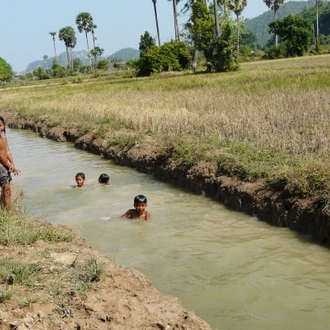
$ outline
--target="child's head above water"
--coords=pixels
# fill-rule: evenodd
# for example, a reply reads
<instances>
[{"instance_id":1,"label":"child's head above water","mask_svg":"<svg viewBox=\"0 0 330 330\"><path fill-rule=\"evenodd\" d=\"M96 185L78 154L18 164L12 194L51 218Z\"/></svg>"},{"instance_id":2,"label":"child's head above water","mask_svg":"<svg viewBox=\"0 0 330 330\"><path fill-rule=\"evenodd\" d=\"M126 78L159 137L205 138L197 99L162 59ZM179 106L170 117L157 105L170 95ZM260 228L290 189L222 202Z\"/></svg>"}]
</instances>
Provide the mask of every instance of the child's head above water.
<instances>
[{"instance_id":1,"label":"child's head above water","mask_svg":"<svg viewBox=\"0 0 330 330\"><path fill-rule=\"evenodd\" d=\"M150 212L146 210L148 204L147 203L147 198L143 195L136 195L134 199L134 209L130 209L125 213L121 216L127 218L144 220L148 221L150 218Z\"/></svg>"},{"instance_id":2,"label":"child's head above water","mask_svg":"<svg viewBox=\"0 0 330 330\"><path fill-rule=\"evenodd\" d=\"M134 205L139 203L143 203L147 204L147 200L146 196L142 195L137 195L136 197L135 195L134 201Z\"/></svg>"},{"instance_id":3,"label":"child's head above water","mask_svg":"<svg viewBox=\"0 0 330 330\"><path fill-rule=\"evenodd\" d=\"M78 189L79 188L84 186L85 178L85 174L82 172L78 172L75 177L75 180L77 184Z\"/></svg>"},{"instance_id":4,"label":"child's head above water","mask_svg":"<svg viewBox=\"0 0 330 330\"><path fill-rule=\"evenodd\" d=\"M139 216L139 218L144 215L145 215L146 219L144 220L148 220L150 216L148 211L146 211L147 205L147 198L143 195L136 195L134 199L134 207Z\"/></svg>"},{"instance_id":5,"label":"child's head above water","mask_svg":"<svg viewBox=\"0 0 330 330\"><path fill-rule=\"evenodd\" d=\"M104 173L102 173L99 177L98 182L101 184L108 184L110 179L110 176L108 174Z\"/></svg>"}]
</instances>

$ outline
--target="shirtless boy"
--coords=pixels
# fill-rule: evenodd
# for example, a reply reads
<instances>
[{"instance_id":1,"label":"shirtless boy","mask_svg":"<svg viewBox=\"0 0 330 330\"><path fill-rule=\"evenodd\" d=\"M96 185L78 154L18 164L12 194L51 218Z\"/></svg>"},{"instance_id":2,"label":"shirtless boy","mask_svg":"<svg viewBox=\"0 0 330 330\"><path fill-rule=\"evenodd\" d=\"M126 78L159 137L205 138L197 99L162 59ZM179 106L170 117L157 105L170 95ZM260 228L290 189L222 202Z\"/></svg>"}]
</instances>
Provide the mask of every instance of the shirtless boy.
<instances>
[{"instance_id":1,"label":"shirtless boy","mask_svg":"<svg viewBox=\"0 0 330 330\"><path fill-rule=\"evenodd\" d=\"M11 192L10 183L11 179L12 181L11 174L18 175L19 170L15 168L14 161L9 147L7 138L5 134L6 133L5 128L5 122L2 116L0 116L0 186L2 190L0 203L3 208L12 209Z\"/></svg>"},{"instance_id":2,"label":"shirtless boy","mask_svg":"<svg viewBox=\"0 0 330 330\"><path fill-rule=\"evenodd\" d=\"M150 219L150 212L146 211L147 203L147 198L143 195L136 195L134 199L134 209L130 209L120 217L122 217L134 219L146 220L146 221Z\"/></svg>"}]
</instances>

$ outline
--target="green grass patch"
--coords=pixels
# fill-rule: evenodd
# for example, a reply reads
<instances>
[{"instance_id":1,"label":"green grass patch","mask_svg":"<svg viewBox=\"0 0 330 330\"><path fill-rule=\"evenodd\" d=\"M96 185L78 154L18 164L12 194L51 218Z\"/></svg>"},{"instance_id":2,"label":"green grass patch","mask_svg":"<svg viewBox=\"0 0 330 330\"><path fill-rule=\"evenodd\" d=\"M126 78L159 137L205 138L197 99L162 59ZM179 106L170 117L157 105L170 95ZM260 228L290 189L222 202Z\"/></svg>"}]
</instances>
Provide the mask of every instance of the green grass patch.
<instances>
[{"instance_id":1,"label":"green grass patch","mask_svg":"<svg viewBox=\"0 0 330 330\"><path fill-rule=\"evenodd\" d=\"M41 240L45 242L71 242L75 236L74 232L71 229L62 227L61 228L53 226L49 224L33 220L25 215L19 215L17 216L12 213L5 210L0 210L0 245L9 246L13 244L28 245L33 245L36 241Z\"/></svg>"},{"instance_id":2,"label":"green grass patch","mask_svg":"<svg viewBox=\"0 0 330 330\"><path fill-rule=\"evenodd\" d=\"M34 287L34 280L37 275L38 271L38 265L34 264L25 264L18 261L14 261L4 259L0 261L0 281L8 285L22 285L30 288Z\"/></svg>"},{"instance_id":3,"label":"green grass patch","mask_svg":"<svg viewBox=\"0 0 330 330\"><path fill-rule=\"evenodd\" d=\"M137 134L120 134L108 141L108 145L111 146L118 146L121 148L129 149L133 147L138 144L142 143L143 142L143 138L141 135Z\"/></svg>"}]
</instances>

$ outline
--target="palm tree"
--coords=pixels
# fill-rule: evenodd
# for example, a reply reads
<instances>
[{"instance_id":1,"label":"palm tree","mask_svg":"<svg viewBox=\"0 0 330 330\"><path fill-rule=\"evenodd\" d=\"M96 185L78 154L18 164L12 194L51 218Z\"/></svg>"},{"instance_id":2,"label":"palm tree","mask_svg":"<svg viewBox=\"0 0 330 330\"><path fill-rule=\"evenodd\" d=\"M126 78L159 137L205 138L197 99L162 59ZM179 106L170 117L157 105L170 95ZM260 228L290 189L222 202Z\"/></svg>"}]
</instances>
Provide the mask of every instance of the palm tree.
<instances>
[{"instance_id":1,"label":"palm tree","mask_svg":"<svg viewBox=\"0 0 330 330\"><path fill-rule=\"evenodd\" d=\"M56 49L55 40L56 32L49 32L49 33L52 37L54 46L55 59L57 62L57 56Z\"/></svg>"},{"instance_id":2,"label":"palm tree","mask_svg":"<svg viewBox=\"0 0 330 330\"><path fill-rule=\"evenodd\" d=\"M97 64L97 58L101 56L102 56L102 55L104 51L105 50L99 47L95 47L95 48L90 51L92 52L90 52L94 59L94 65L96 68Z\"/></svg>"},{"instance_id":3,"label":"palm tree","mask_svg":"<svg viewBox=\"0 0 330 330\"><path fill-rule=\"evenodd\" d=\"M283 4L285 0L263 0L263 1L267 6L269 8L274 11L274 21L276 21L276 14L278 10L279 9L281 4ZM278 45L278 37L279 36L275 35L275 40L276 48Z\"/></svg>"},{"instance_id":4,"label":"palm tree","mask_svg":"<svg viewBox=\"0 0 330 330\"><path fill-rule=\"evenodd\" d=\"M44 54L43 59L45 63L45 69L47 69L47 63L48 57L49 56L45 55Z\"/></svg>"},{"instance_id":5,"label":"palm tree","mask_svg":"<svg viewBox=\"0 0 330 330\"><path fill-rule=\"evenodd\" d=\"M157 9L157 5L156 7L157 0L152 0L154 8L154 13L155 17L156 25L158 40L158 44L160 47L160 38L159 27L158 20Z\"/></svg>"},{"instance_id":6,"label":"palm tree","mask_svg":"<svg viewBox=\"0 0 330 330\"><path fill-rule=\"evenodd\" d=\"M77 42L76 36L75 32L73 28L69 26L66 26L59 31L59 39L64 41L66 48L67 58L68 62L68 66L72 69L73 69L72 55L72 49L76 46Z\"/></svg>"},{"instance_id":7,"label":"palm tree","mask_svg":"<svg viewBox=\"0 0 330 330\"><path fill-rule=\"evenodd\" d=\"M180 40L179 29L178 19L177 8L177 4L181 1L179 0L169 0L167 1L171 1L173 5L173 10L174 24L175 40L178 41Z\"/></svg>"},{"instance_id":8,"label":"palm tree","mask_svg":"<svg viewBox=\"0 0 330 330\"><path fill-rule=\"evenodd\" d=\"M247 0L232 0L230 1L229 2L229 9L234 11L234 12L236 16L237 35L238 38L237 49L239 52L239 40L240 36L239 23L239 17L244 9L247 5Z\"/></svg>"},{"instance_id":9,"label":"palm tree","mask_svg":"<svg viewBox=\"0 0 330 330\"><path fill-rule=\"evenodd\" d=\"M93 19L90 13L84 12L80 12L76 17L76 22L78 29L80 33L84 31L85 33L87 45L87 50L89 56L90 50L89 48L88 33L91 32L93 24ZM90 66L91 64L91 58L90 60Z\"/></svg>"}]
</instances>

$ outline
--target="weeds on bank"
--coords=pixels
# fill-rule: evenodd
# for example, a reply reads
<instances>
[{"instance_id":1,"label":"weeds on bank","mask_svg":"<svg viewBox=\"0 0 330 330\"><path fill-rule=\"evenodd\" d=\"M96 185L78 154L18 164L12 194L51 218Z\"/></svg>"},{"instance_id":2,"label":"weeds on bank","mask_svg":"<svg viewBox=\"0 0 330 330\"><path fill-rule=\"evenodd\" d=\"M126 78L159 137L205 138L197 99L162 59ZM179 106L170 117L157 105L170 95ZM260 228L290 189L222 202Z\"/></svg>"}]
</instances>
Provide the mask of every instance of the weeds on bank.
<instances>
[{"instance_id":1,"label":"weeds on bank","mask_svg":"<svg viewBox=\"0 0 330 330\"><path fill-rule=\"evenodd\" d=\"M5 303L9 301L14 297L21 300L20 307L26 307L40 300L44 302L48 300L61 304L64 299L70 300L74 296L80 296L82 299L93 283L99 281L103 270L103 265L93 258L80 262L77 256L73 263L69 265L65 265L52 258L52 251L50 248L37 251L33 262L24 259L24 252L19 252L16 256L11 256L13 247L15 251L15 245L31 246L37 241L43 241L48 243L65 242L70 242L76 236L71 229L62 227L55 227L49 224L36 221L23 214L16 215L9 211L0 210L0 244L3 246L10 246L9 250L4 249L0 261L0 303ZM21 298L22 292L22 288L25 293L25 298ZM49 269L57 270L50 272Z\"/></svg>"},{"instance_id":2,"label":"weeds on bank","mask_svg":"<svg viewBox=\"0 0 330 330\"><path fill-rule=\"evenodd\" d=\"M121 148L129 149L143 141L143 139L141 135L132 134L126 133L128 134L120 134L108 141L108 145L111 146L118 146Z\"/></svg>"},{"instance_id":3,"label":"weeds on bank","mask_svg":"<svg viewBox=\"0 0 330 330\"><path fill-rule=\"evenodd\" d=\"M91 258L86 261L80 262L76 261L70 265L64 265L61 263L48 260L40 259L35 263L26 263L20 258L3 258L0 262L0 285L2 285L0 292L0 303L9 302L12 298L21 299L20 307L28 307L35 303L53 302L61 308L62 305L69 305L73 298L81 301L85 298L86 294L92 287L92 283L100 281L101 276L103 272L103 264L98 262L95 258ZM49 273L49 267L52 267L57 270ZM22 300L22 292L25 296Z\"/></svg>"},{"instance_id":4,"label":"weeds on bank","mask_svg":"<svg viewBox=\"0 0 330 330\"><path fill-rule=\"evenodd\" d=\"M0 210L0 245L9 246L13 244L28 245L33 245L36 241L41 240L45 242L70 242L75 236L74 232L68 228L62 228L60 229L49 224L36 221L23 214L21 215L15 215L11 212L4 210Z\"/></svg>"}]
</instances>

